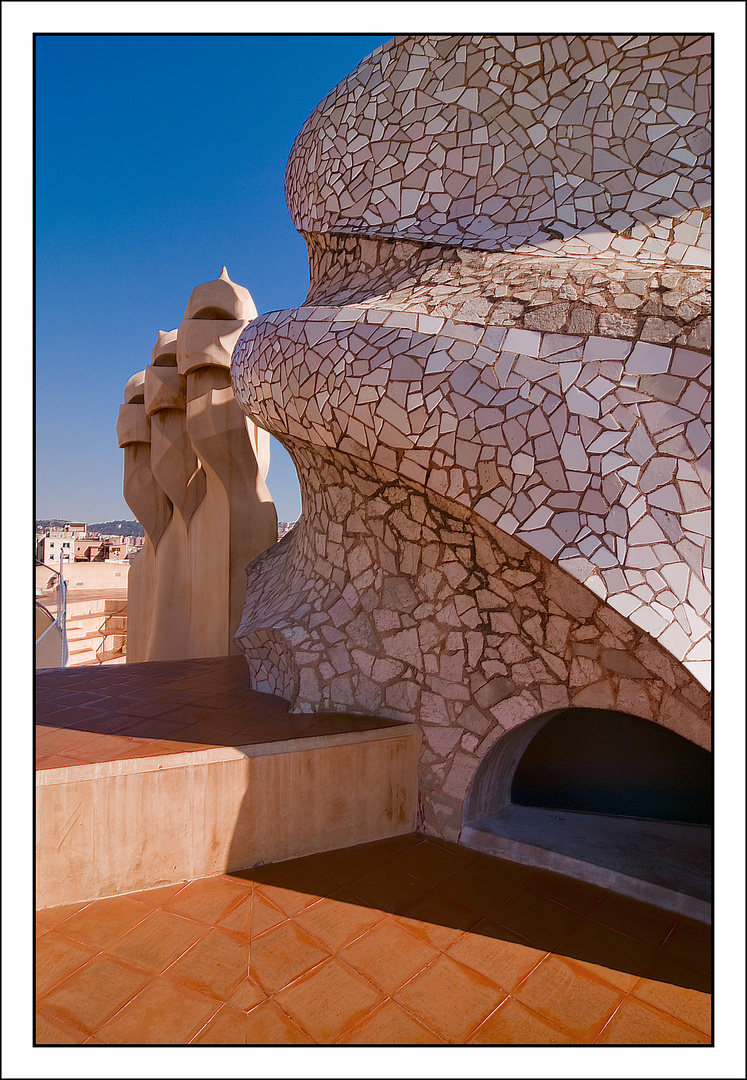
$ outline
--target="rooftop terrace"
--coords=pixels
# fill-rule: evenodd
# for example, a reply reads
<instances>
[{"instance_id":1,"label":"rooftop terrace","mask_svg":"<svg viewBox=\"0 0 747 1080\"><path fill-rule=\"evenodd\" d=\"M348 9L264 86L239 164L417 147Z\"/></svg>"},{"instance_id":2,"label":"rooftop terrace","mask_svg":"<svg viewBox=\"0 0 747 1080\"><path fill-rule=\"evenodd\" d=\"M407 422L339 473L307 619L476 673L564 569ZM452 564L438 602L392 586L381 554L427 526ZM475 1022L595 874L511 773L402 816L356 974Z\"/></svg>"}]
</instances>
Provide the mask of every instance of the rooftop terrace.
<instances>
[{"instance_id":1,"label":"rooftop terrace","mask_svg":"<svg viewBox=\"0 0 747 1080\"><path fill-rule=\"evenodd\" d=\"M496 1045L613 1044L707 1044L710 1039L710 927L688 918L558 874L514 863L414 832L265 865L173 881L165 886L42 907L37 913L37 1044L86 1044L480 1044ZM326 739L352 753L411 727L360 715L289 715L287 701L249 691L241 657L43 672L38 679L37 767L41 792L60 782L113 782L147 769L176 768L180 760L215 765L216 755L300 754L307 767ZM147 848L147 834L169 829L161 820L137 820L134 827ZM44 853L40 855L40 880L46 874ZM109 843L122 842L115 827Z\"/></svg>"}]
</instances>

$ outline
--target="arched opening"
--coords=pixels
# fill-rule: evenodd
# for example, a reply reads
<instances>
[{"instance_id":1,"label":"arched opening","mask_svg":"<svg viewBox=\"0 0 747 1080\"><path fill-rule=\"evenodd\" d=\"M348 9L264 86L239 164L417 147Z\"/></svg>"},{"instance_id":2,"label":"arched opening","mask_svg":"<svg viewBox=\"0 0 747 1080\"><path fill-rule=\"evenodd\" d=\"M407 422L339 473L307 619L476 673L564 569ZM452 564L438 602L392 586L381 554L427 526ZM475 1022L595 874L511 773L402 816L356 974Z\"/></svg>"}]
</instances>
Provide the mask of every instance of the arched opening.
<instances>
[{"instance_id":1,"label":"arched opening","mask_svg":"<svg viewBox=\"0 0 747 1080\"><path fill-rule=\"evenodd\" d=\"M713 800L711 755L683 737L648 720L611 710L568 708L533 718L499 739L479 765L464 803L462 843L527 864L551 868L700 918L710 917L710 846Z\"/></svg>"},{"instance_id":2,"label":"arched opening","mask_svg":"<svg viewBox=\"0 0 747 1080\"><path fill-rule=\"evenodd\" d=\"M567 709L550 718L529 743L517 766L511 785L511 802L517 805L706 825L712 825L712 793L711 754L673 732L640 718L610 710L592 709Z\"/></svg>"}]
</instances>

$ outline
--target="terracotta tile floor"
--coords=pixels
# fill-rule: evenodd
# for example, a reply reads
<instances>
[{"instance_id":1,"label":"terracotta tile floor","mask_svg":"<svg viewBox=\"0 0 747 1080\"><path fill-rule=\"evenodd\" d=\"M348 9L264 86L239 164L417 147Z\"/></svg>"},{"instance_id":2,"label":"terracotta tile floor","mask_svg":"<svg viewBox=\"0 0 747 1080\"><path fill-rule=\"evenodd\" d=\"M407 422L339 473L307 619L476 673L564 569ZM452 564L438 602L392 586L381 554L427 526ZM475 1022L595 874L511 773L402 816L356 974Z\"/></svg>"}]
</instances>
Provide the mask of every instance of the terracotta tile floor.
<instances>
[{"instance_id":1,"label":"terracotta tile floor","mask_svg":"<svg viewBox=\"0 0 747 1080\"><path fill-rule=\"evenodd\" d=\"M85 1044L489 1044L706 1044L710 1043L710 927L564 877L519 866L418 834L289 862L37 913L37 1045Z\"/></svg>"},{"instance_id":2,"label":"terracotta tile floor","mask_svg":"<svg viewBox=\"0 0 747 1080\"><path fill-rule=\"evenodd\" d=\"M289 715L287 700L250 690L244 657L231 657L43 671L36 676L36 768L44 770L98 762L186 752L223 746L241 746L398 725L396 721L343 714Z\"/></svg>"},{"instance_id":3,"label":"terracotta tile floor","mask_svg":"<svg viewBox=\"0 0 747 1080\"><path fill-rule=\"evenodd\" d=\"M37 913L37 1045L88 1044L444 1044L708 1044L710 1036L710 927L555 874L533 870L415 834L280 864ZM238 746L392 725L392 721L341 715L289 716L287 701L249 690L243 657L42 672L37 677L37 768L44 769L224 746Z\"/></svg>"}]
</instances>

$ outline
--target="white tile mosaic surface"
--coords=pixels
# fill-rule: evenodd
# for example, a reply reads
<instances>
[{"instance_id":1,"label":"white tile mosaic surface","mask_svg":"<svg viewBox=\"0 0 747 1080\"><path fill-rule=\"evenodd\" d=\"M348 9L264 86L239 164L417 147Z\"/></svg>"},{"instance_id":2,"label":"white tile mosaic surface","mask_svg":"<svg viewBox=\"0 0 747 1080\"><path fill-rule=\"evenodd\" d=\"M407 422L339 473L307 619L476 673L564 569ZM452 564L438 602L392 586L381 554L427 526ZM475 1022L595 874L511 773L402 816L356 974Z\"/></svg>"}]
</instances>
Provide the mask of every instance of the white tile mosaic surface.
<instances>
[{"instance_id":1,"label":"white tile mosaic surface","mask_svg":"<svg viewBox=\"0 0 747 1080\"><path fill-rule=\"evenodd\" d=\"M417 328L420 315L352 307L307 307L263 316L248 325L234 353L234 381L238 399L257 422L279 437L299 437L320 448L337 448L386 468L460 504L558 563L655 638L676 627L665 639L675 658L700 666L709 633L706 583L710 569L708 540L710 475L708 386L700 379L709 368L708 355L690 350L614 339L547 334L513 328L501 331L429 317L427 327Z\"/></svg>"},{"instance_id":2,"label":"white tile mosaic surface","mask_svg":"<svg viewBox=\"0 0 747 1080\"><path fill-rule=\"evenodd\" d=\"M248 567L247 603L237 636L256 686L289 697L295 709L370 712L420 722L424 732L420 779L424 826L442 836L458 837L464 796L480 761L505 731L542 711L569 705L614 708L653 720L704 746L709 744L710 500L709 39L690 36L396 38L364 61L311 115L293 146L285 179L289 209L309 248L310 291L303 307L262 315L244 330L233 354L232 377L237 399L249 417L283 441L298 469L305 512L292 533Z\"/></svg>"},{"instance_id":3,"label":"white tile mosaic surface","mask_svg":"<svg viewBox=\"0 0 747 1080\"><path fill-rule=\"evenodd\" d=\"M497 254L395 241L317 234L308 237L311 285L307 303L362 306L429 314L457 321L589 336L600 336L681 345L700 350L710 348L711 270L694 270L671 265L658 266L608 254L594 258Z\"/></svg>"},{"instance_id":4,"label":"white tile mosaic surface","mask_svg":"<svg viewBox=\"0 0 747 1080\"><path fill-rule=\"evenodd\" d=\"M702 746L710 747L709 694L662 646L545 557L455 503L351 452L317 448L304 435L285 437L301 478L304 515L294 529L247 568L247 602L237 636L256 688L288 698L299 712L354 712L416 721L425 733L418 766L423 828L453 840L459 835L464 795L481 761L505 732L539 713L569 705L620 710L655 721Z\"/></svg>"},{"instance_id":5,"label":"white tile mosaic surface","mask_svg":"<svg viewBox=\"0 0 747 1080\"><path fill-rule=\"evenodd\" d=\"M588 254L609 251L655 262L669 261L695 266L709 265L710 186L709 181L710 37L686 35L544 36L460 36L396 37L365 59L310 115L293 146L286 173L286 194L296 228L304 232L326 231L400 237L500 251Z\"/></svg>"}]
</instances>

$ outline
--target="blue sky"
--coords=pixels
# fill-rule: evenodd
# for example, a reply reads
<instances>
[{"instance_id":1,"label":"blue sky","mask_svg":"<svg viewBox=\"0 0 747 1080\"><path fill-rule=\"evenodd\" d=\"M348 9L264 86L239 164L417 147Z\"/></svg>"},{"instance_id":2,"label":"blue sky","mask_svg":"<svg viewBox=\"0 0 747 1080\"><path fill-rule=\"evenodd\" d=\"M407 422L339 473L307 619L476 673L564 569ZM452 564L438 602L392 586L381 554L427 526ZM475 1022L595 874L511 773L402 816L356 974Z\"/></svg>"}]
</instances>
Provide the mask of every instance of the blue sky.
<instances>
[{"instance_id":1,"label":"blue sky","mask_svg":"<svg viewBox=\"0 0 747 1080\"><path fill-rule=\"evenodd\" d=\"M107 36L49 35L36 38L36 516L95 521L133 517L122 496L122 456L114 431L125 380L148 363L157 330L178 326L192 287L217 276L225 263L232 279L248 288L260 313L296 305L303 300L308 284L306 247L290 221L283 193L284 168L294 137L315 105L387 36L355 35ZM269 485L281 520L294 520L301 511L295 469L282 447L273 440Z\"/></svg>"}]
</instances>

